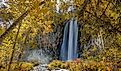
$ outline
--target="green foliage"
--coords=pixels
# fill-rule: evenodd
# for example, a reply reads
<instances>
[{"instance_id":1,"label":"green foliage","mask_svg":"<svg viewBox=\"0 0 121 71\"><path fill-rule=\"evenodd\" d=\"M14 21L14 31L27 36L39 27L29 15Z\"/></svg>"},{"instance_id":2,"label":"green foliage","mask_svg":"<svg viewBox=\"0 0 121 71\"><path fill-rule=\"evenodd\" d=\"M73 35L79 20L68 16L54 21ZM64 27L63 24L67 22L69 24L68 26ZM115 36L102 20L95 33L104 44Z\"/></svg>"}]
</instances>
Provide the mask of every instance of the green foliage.
<instances>
[{"instance_id":1,"label":"green foliage","mask_svg":"<svg viewBox=\"0 0 121 71\"><path fill-rule=\"evenodd\" d=\"M89 60L102 61L112 62L117 63L121 61L120 58L121 60L121 54L120 49L116 48L110 48L112 47L108 48L105 48L99 51L100 50L95 50L95 48L93 48L89 50L85 50L83 53L83 58Z\"/></svg>"},{"instance_id":2,"label":"green foliage","mask_svg":"<svg viewBox=\"0 0 121 71\"><path fill-rule=\"evenodd\" d=\"M7 69L8 64L9 66L10 57L13 56L13 60L17 60L18 61L22 58L23 52L26 48L33 48L37 47L39 42L37 44L38 39L36 39L37 34L38 35L45 35L48 33L53 32L53 28L57 25L59 25L72 17L76 17L78 20L78 24L82 26L83 27L79 27L79 30L81 33L80 41L81 45L87 44L90 39L95 38L97 37L99 32L101 28L102 32L105 48L100 51L96 46L93 47L88 50L89 49L84 49L83 54L83 58L86 59L78 62L67 62L55 61L51 63L50 63L49 67L50 69L59 68L64 68L72 70L71 71L76 70L74 71L83 70L89 70L93 69L94 70L98 69L99 71L102 70L109 70L109 71L113 69L113 64L119 65L121 65L117 63L120 62L121 56L121 30L120 26L121 18L121 4L117 1L119 0L74 0L73 6L74 5L76 9L74 13L69 12L68 14L67 9L69 7L71 3L70 2L64 3L66 2L62 2L62 4L59 8L64 12L59 14L55 12L55 10L56 0L53 1L49 0L44 0L44 4L40 6L41 0L9 0L8 2L10 6L10 8L0 9L0 18L4 19L5 24L9 19L15 20L14 21L27 10L30 10L25 18L22 18L22 22L16 22L21 24L21 27L18 35L16 34L18 30L18 25L14 27L12 31L7 31L9 32L6 37L4 37L3 41L0 41L0 64ZM8 28L5 28L8 26L2 27L0 25L0 35L4 33ZM18 36L17 40L15 42L15 36ZM16 44L14 49L12 49L14 44ZM12 51L14 51L14 55L12 56ZM26 69L23 65L22 69ZM112 63L112 66L109 65ZM102 61L103 63L100 62ZM25 66L26 68L26 63ZM30 67L31 69L31 64Z\"/></svg>"},{"instance_id":3,"label":"green foliage","mask_svg":"<svg viewBox=\"0 0 121 71\"><path fill-rule=\"evenodd\" d=\"M22 62L13 62L11 65L11 67L10 71L29 71L33 68L33 64L32 63ZM7 71L7 68L3 65L1 65L0 71Z\"/></svg>"},{"instance_id":4,"label":"green foliage","mask_svg":"<svg viewBox=\"0 0 121 71\"><path fill-rule=\"evenodd\" d=\"M64 69L68 69L70 71L113 71L116 70L117 71L121 68L116 68L116 64L112 62L99 61L89 60L75 59L77 60L64 62L58 61L54 61L49 64L48 68L51 69L60 69L58 68Z\"/></svg>"},{"instance_id":5,"label":"green foliage","mask_svg":"<svg viewBox=\"0 0 121 71\"><path fill-rule=\"evenodd\" d=\"M53 60L55 61L51 61L53 62L48 65L49 69L54 69L65 68L65 66L64 62L59 61L57 60Z\"/></svg>"}]
</instances>

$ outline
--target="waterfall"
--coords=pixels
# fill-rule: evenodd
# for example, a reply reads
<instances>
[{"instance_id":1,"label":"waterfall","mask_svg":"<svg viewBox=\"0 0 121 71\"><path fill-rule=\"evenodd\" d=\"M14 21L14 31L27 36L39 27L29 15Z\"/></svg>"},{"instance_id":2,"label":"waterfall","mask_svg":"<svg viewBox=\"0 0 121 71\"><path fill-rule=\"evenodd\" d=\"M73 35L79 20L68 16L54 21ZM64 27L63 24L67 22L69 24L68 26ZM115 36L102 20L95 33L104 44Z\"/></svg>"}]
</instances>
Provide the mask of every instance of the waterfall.
<instances>
[{"instance_id":1,"label":"waterfall","mask_svg":"<svg viewBox=\"0 0 121 71\"><path fill-rule=\"evenodd\" d=\"M63 42L61 47L60 54L60 59L64 61L76 59L78 55L77 52L77 43L78 35L78 31L77 20L72 19L67 23L66 24L64 30Z\"/></svg>"}]
</instances>

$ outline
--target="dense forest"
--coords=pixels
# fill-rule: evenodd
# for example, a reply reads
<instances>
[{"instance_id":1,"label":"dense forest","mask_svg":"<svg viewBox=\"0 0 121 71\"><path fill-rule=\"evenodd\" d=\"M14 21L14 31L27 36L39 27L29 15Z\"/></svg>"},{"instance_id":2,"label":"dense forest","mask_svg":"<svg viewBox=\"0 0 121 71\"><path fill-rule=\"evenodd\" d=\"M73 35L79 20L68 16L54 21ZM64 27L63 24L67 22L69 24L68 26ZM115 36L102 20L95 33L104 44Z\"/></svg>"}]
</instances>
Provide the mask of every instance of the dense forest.
<instances>
[{"instance_id":1,"label":"dense forest","mask_svg":"<svg viewBox=\"0 0 121 71\"><path fill-rule=\"evenodd\" d=\"M28 55L27 53L31 53L30 51L34 50L43 49L50 57L51 58L47 66L48 66L47 69L51 71L51 70L56 69L66 69L70 71L120 71L121 69L121 0L0 0L0 71L32 71L35 66L41 64L41 60L45 59L40 57L40 60L25 60ZM77 59L70 61L63 61L59 60L59 50L62 42L64 26L71 18L73 18L77 19L78 25L78 34L79 32L78 41L78 54L79 54ZM73 7L73 10L69 11L69 7ZM34 70L37 71L42 71L40 70Z\"/></svg>"}]
</instances>

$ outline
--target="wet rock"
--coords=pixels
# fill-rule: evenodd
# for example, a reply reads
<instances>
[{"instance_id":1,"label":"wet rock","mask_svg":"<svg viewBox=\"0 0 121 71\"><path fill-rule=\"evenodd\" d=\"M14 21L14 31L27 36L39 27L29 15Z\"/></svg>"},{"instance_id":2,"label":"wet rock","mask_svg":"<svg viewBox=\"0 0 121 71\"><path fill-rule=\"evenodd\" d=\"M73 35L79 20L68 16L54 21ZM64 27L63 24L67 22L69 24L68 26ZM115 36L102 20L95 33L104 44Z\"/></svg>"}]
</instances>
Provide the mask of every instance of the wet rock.
<instances>
[{"instance_id":1,"label":"wet rock","mask_svg":"<svg viewBox=\"0 0 121 71\"><path fill-rule=\"evenodd\" d=\"M41 64L37 66L33 68L34 69L30 71L49 71L47 68L47 64L42 64L41 66Z\"/></svg>"},{"instance_id":2,"label":"wet rock","mask_svg":"<svg viewBox=\"0 0 121 71\"><path fill-rule=\"evenodd\" d=\"M53 71L70 71L66 69L59 69L57 70L50 70Z\"/></svg>"},{"instance_id":3,"label":"wet rock","mask_svg":"<svg viewBox=\"0 0 121 71\"><path fill-rule=\"evenodd\" d=\"M64 69L58 69L52 70L48 70L48 65L46 64L41 64L43 65L39 65L33 68L34 69L30 71L68 71L70 70Z\"/></svg>"}]
</instances>

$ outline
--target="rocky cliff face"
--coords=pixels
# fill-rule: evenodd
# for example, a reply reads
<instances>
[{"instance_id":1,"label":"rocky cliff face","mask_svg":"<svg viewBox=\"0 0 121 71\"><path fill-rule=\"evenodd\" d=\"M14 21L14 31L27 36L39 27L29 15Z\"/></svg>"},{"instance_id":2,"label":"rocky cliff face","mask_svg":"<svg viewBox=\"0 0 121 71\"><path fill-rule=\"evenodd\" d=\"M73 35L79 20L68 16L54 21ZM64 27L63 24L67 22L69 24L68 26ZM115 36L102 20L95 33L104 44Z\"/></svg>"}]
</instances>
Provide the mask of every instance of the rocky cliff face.
<instances>
[{"instance_id":1,"label":"rocky cliff face","mask_svg":"<svg viewBox=\"0 0 121 71\"><path fill-rule=\"evenodd\" d=\"M35 37L37 38L37 46L38 44L37 48L32 49L28 48L27 49L26 51L25 49L25 56L23 58L26 62L26 60L29 61L36 61L40 63L44 63L42 64L48 63L52 60L60 58L59 57L59 51L62 40L63 28L63 26L62 25L58 25L54 27L53 32L47 33L43 35Z\"/></svg>"}]
</instances>

